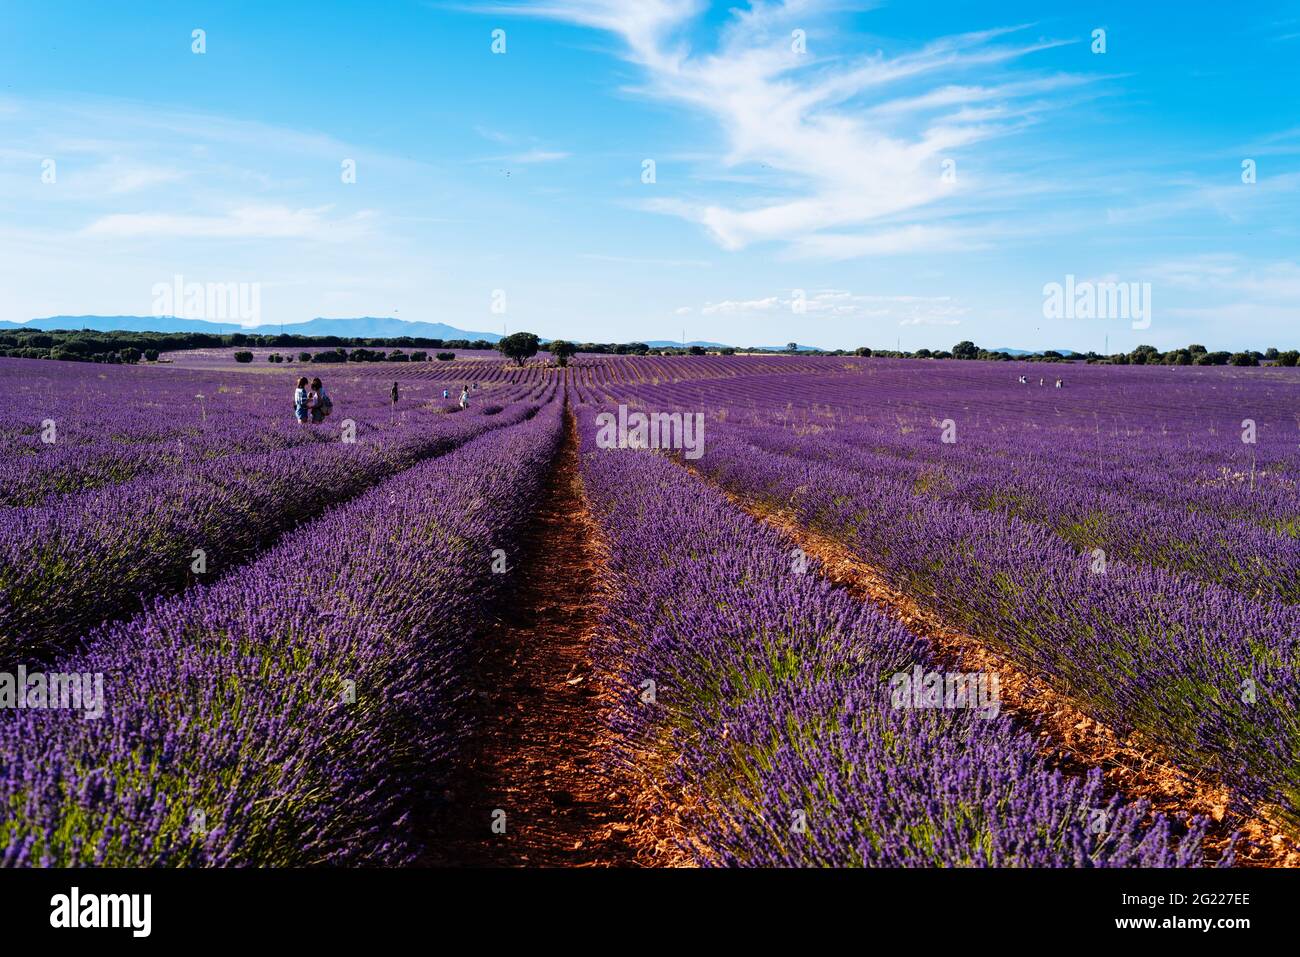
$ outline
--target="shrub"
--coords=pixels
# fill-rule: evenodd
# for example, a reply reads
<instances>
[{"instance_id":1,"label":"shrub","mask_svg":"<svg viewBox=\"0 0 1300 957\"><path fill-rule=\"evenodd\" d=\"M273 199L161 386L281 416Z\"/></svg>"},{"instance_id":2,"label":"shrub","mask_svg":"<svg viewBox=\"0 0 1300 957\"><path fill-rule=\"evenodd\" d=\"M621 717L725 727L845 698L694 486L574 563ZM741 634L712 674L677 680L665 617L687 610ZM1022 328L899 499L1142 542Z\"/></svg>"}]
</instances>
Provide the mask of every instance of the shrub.
<instances>
[{"instance_id":1,"label":"shrub","mask_svg":"<svg viewBox=\"0 0 1300 957\"><path fill-rule=\"evenodd\" d=\"M251 363L253 360L253 353L250 351L241 351L234 352L234 358L237 363Z\"/></svg>"},{"instance_id":2,"label":"shrub","mask_svg":"<svg viewBox=\"0 0 1300 957\"><path fill-rule=\"evenodd\" d=\"M439 361L450 361L455 359L456 355L454 352L438 352L435 358Z\"/></svg>"}]
</instances>

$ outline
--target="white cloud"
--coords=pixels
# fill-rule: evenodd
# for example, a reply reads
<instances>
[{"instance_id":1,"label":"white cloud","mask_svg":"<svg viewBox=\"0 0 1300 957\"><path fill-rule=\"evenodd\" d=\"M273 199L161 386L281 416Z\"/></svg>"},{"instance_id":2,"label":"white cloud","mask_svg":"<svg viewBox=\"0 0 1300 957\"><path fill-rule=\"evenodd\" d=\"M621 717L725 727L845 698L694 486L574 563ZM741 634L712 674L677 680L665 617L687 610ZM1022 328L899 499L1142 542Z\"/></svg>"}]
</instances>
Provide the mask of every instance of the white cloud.
<instances>
[{"instance_id":1,"label":"white cloud","mask_svg":"<svg viewBox=\"0 0 1300 957\"><path fill-rule=\"evenodd\" d=\"M693 260L621 256L605 254L585 253L580 254L580 258L596 261L627 264L660 266L669 268L692 267L707 267L711 265L708 260Z\"/></svg>"},{"instance_id":2,"label":"white cloud","mask_svg":"<svg viewBox=\"0 0 1300 957\"><path fill-rule=\"evenodd\" d=\"M870 256L880 256L976 247L984 245L979 233L973 230L936 226L911 225L867 234L820 233L801 237L793 243L792 252L795 256L837 260Z\"/></svg>"},{"instance_id":3,"label":"white cloud","mask_svg":"<svg viewBox=\"0 0 1300 957\"><path fill-rule=\"evenodd\" d=\"M509 157L509 161L520 164L531 164L553 162L568 158L570 153L562 151L551 151L539 149L535 149Z\"/></svg>"},{"instance_id":4,"label":"white cloud","mask_svg":"<svg viewBox=\"0 0 1300 957\"><path fill-rule=\"evenodd\" d=\"M909 326L952 326L959 325L961 320L935 317L913 317L915 318L904 319L899 321L899 325L904 327Z\"/></svg>"},{"instance_id":5,"label":"white cloud","mask_svg":"<svg viewBox=\"0 0 1300 957\"><path fill-rule=\"evenodd\" d=\"M1300 265L1290 261L1255 262L1236 254L1207 254L1186 259L1164 261L1148 267L1139 274L1144 277L1149 276L1159 295L1163 286L1180 293L1182 301L1197 304L1173 306L1163 311L1175 318L1198 320L1213 325L1258 329L1271 325L1283 330L1293 330L1300 313Z\"/></svg>"},{"instance_id":6,"label":"white cloud","mask_svg":"<svg viewBox=\"0 0 1300 957\"><path fill-rule=\"evenodd\" d=\"M168 213L142 213L112 214L99 218L81 231L84 236L109 238L302 239L333 241L354 239L364 231L368 213L360 213L344 219L327 219L328 206L300 209L265 205L235 208L222 215L183 215Z\"/></svg>"},{"instance_id":7,"label":"white cloud","mask_svg":"<svg viewBox=\"0 0 1300 957\"><path fill-rule=\"evenodd\" d=\"M955 191L942 177L942 160L955 152L1014 129L1021 112L1007 103L1090 81L1079 77L1059 76L993 86L958 86L948 83L924 93L890 99L888 90L902 81L936 80L953 72L1002 63L1060 44L1054 40L1011 45L1002 41L1020 27L941 38L914 52L841 61L818 52L832 34L811 29L835 5L815 2L763 3L732 13L713 52L693 54L680 35L706 6L694 0L557 0L530 6L511 4L490 8L496 11L563 19L618 34L626 44L628 58L646 70L645 94L686 105L713 118L726 138L725 166L760 164L780 174L784 196L774 199L767 193L746 202L673 197L648 207L701 224L721 247L734 251L768 240L795 244L798 255L844 258L948 247L955 233L940 228L900 227L855 236L852 232L939 202ZM808 53L791 51L790 28L808 28ZM865 97L877 100L872 110L863 105Z\"/></svg>"},{"instance_id":8,"label":"white cloud","mask_svg":"<svg viewBox=\"0 0 1300 957\"><path fill-rule=\"evenodd\" d=\"M774 295L751 299L732 299L706 303L699 310L701 315L710 317L753 318L788 316L811 320L878 320L895 321L900 325L957 325L969 310L948 296L857 294L844 290L824 289L791 292L787 295Z\"/></svg>"}]
</instances>

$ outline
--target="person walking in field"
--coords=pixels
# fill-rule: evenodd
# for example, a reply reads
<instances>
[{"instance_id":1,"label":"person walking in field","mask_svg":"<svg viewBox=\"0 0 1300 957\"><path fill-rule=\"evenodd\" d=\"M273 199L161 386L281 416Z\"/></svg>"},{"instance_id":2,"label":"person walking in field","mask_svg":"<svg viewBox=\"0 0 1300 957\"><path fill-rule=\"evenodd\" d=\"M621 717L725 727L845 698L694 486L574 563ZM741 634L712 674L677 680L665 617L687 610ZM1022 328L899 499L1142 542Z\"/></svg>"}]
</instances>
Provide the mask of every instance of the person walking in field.
<instances>
[{"instance_id":1,"label":"person walking in field","mask_svg":"<svg viewBox=\"0 0 1300 957\"><path fill-rule=\"evenodd\" d=\"M299 425L305 425L310 419L308 384L308 378L300 377L297 381L294 396L294 403L295 417Z\"/></svg>"},{"instance_id":2,"label":"person walking in field","mask_svg":"<svg viewBox=\"0 0 1300 957\"><path fill-rule=\"evenodd\" d=\"M392 405L396 406L399 400L399 389L398 382L394 381L390 392Z\"/></svg>"},{"instance_id":3,"label":"person walking in field","mask_svg":"<svg viewBox=\"0 0 1300 957\"><path fill-rule=\"evenodd\" d=\"M469 386L465 385L462 390L459 402L459 406L463 409L467 407L469 403Z\"/></svg>"},{"instance_id":4,"label":"person walking in field","mask_svg":"<svg viewBox=\"0 0 1300 957\"><path fill-rule=\"evenodd\" d=\"M449 397L449 389L442 389L442 399L446 401Z\"/></svg>"},{"instance_id":5,"label":"person walking in field","mask_svg":"<svg viewBox=\"0 0 1300 957\"><path fill-rule=\"evenodd\" d=\"M1063 383L1061 378L1056 378L1054 388L1059 389L1063 388Z\"/></svg>"},{"instance_id":6,"label":"person walking in field","mask_svg":"<svg viewBox=\"0 0 1300 957\"><path fill-rule=\"evenodd\" d=\"M309 400L308 404L311 412L311 423L320 425L332 411L332 400L324 389L321 379L317 377L312 379L310 387Z\"/></svg>"}]
</instances>

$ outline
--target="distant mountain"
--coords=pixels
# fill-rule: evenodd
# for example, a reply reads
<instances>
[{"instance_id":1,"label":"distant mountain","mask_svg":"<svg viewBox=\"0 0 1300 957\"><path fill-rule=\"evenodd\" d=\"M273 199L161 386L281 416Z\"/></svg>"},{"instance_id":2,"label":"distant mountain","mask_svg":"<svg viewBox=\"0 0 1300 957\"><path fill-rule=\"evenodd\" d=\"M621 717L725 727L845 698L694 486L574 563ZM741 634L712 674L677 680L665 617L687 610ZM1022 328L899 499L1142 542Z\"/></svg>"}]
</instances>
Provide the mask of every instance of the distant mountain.
<instances>
[{"instance_id":1,"label":"distant mountain","mask_svg":"<svg viewBox=\"0 0 1300 957\"><path fill-rule=\"evenodd\" d=\"M683 342L672 340L650 340L643 343L652 348L683 348ZM728 344L699 340L686 342L684 347L697 346L708 348L726 348Z\"/></svg>"},{"instance_id":2,"label":"distant mountain","mask_svg":"<svg viewBox=\"0 0 1300 957\"><path fill-rule=\"evenodd\" d=\"M58 316L34 319L26 323L0 322L1 330L38 329L47 331L53 329L150 332L182 332L216 334L241 333L263 335L289 334L295 335L324 336L328 335L371 338L404 336L426 338L483 340L496 343L502 336L494 333L462 330L445 324L402 320L390 317L316 318L306 322L289 324L265 324L247 329L232 323L222 323L174 317L93 316Z\"/></svg>"},{"instance_id":3,"label":"distant mountain","mask_svg":"<svg viewBox=\"0 0 1300 957\"><path fill-rule=\"evenodd\" d=\"M997 352L1017 357L1024 356L1041 355L1047 350L1037 351L1023 350L1003 347L987 349L988 352ZM1066 349L1058 349L1052 350L1063 356L1070 356L1079 354L1072 350Z\"/></svg>"},{"instance_id":4,"label":"distant mountain","mask_svg":"<svg viewBox=\"0 0 1300 957\"><path fill-rule=\"evenodd\" d=\"M738 348L725 343L695 340L686 342L684 347L699 346L707 349ZM684 343L674 340L650 340L643 343L652 348L682 348ZM785 352L787 347L783 346L755 346L742 348L762 351ZM821 351L819 347L803 345L797 347L799 352Z\"/></svg>"},{"instance_id":5,"label":"distant mountain","mask_svg":"<svg viewBox=\"0 0 1300 957\"><path fill-rule=\"evenodd\" d=\"M24 323L0 322L0 329L6 330L37 329L47 331L57 329L71 330L90 329L99 331L165 332L228 333L238 327L230 323L223 324L169 317L109 316L91 316L58 316L33 319Z\"/></svg>"}]
</instances>

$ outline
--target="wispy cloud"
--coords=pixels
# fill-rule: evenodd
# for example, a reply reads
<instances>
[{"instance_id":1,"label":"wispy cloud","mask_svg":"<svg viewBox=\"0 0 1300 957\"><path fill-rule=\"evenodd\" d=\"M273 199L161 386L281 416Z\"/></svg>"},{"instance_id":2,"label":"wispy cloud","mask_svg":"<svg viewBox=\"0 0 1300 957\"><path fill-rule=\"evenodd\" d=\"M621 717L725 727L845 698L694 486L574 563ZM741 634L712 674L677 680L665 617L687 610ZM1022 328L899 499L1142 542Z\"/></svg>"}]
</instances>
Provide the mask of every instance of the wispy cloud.
<instances>
[{"instance_id":1,"label":"wispy cloud","mask_svg":"<svg viewBox=\"0 0 1300 957\"><path fill-rule=\"evenodd\" d=\"M535 149L505 157L508 161L519 164L535 164L559 161L568 158L571 154L564 151Z\"/></svg>"},{"instance_id":2,"label":"wispy cloud","mask_svg":"<svg viewBox=\"0 0 1300 957\"><path fill-rule=\"evenodd\" d=\"M330 207L294 209L283 206L266 205L237 208L221 215L183 215L168 213L139 213L113 214L99 218L84 229L82 234L88 237L131 239L188 238L213 239L300 239L318 241L342 241L354 239L364 233L370 214L364 212L340 219L327 218Z\"/></svg>"},{"instance_id":3,"label":"wispy cloud","mask_svg":"<svg viewBox=\"0 0 1300 957\"><path fill-rule=\"evenodd\" d=\"M677 313L682 315L697 311L703 317L736 318L758 318L783 315L810 320L894 321L901 326L924 325L958 325L969 309L949 296L936 296L863 294L837 289L793 290L785 294L776 294L750 299L731 299L705 303L697 309L690 306L679 307Z\"/></svg>"},{"instance_id":4,"label":"wispy cloud","mask_svg":"<svg viewBox=\"0 0 1300 957\"><path fill-rule=\"evenodd\" d=\"M677 267L707 267L712 264L706 260L695 260L642 257L635 257L600 254L584 253L579 256L584 259L603 262L642 265L651 265L676 268Z\"/></svg>"},{"instance_id":5,"label":"wispy cloud","mask_svg":"<svg viewBox=\"0 0 1300 957\"><path fill-rule=\"evenodd\" d=\"M844 258L948 247L957 240L953 230L927 227L875 230L874 225L939 202L954 194L953 179L944 175L943 159L983 141L1013 131L1030 111L1014 104L1033 95L1033 110L1044 109L1042 96L1092 81L1085 77L1059 75L994 85L955 85L946 79L954 73L1015 60L1068 41L1013 42L1021 26L941 38L911 52L841 60L816 49L830 34L812 29L835 5L810 1L762 4L738 12L719 30L714 51L694 54L683 37L705 5L694 0L651 0L631 4L616 0L555 0L534 5L506 4L490 8L498 12L562 19L613 33L625 42L627 58L645 69L645 95L680 104L715 119L727 142L722 161L729 168L760 164L780 175L779 196L732 202L678 196L648 204L648 208L697 222L726 250L771 241L793 244L800 255ZM902 83L934 83L929 91L890 95ZM806 28L807 51L796 50L791 31Z\"/></svg>"},{"instance_id":6,"label":"wispy cloud","mask_svg":"<svg viewBox=\"0 0 1300 957\"><path fill-rule=\"evenodd\" d=\"M1166 260L1148 266L1143 274L1151 276L1154 283L1182 293L1184 301L1195 301L1196 305L1175 306L1167 309L1170 316L1224 324L1242 324L1248 327L1256 327L1265 322L1278 322L1294 328L1295 317L1300 314L1300 265L1290 261L1252 261L1238 254L1211 254L1176 260Z\"/></svg>"}]
</instances>

